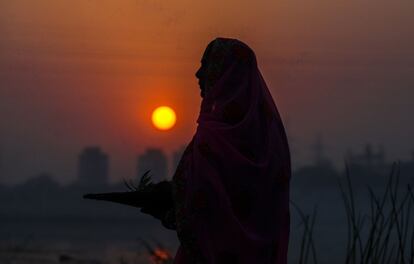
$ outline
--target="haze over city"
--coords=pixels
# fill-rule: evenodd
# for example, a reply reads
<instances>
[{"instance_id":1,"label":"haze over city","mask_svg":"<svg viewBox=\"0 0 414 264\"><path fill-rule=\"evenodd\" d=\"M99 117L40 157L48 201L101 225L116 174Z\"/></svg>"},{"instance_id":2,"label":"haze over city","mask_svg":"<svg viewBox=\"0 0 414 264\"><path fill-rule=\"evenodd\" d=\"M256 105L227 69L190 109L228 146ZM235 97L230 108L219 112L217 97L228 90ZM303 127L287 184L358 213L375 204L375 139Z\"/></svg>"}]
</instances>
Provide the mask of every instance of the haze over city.
<instances>
[{"instance_id":1,"label":"haze over city","mask_svg":"<svg viewBox=\"0 0 414 264\"><path fill-rule=\"evenodd\" d=\"M182 0L171 2L142 0L134 1L87 1L17 0L0 2L0 113L0 183L17 183L43 172L49 172L61 183L75 180L78 155L85 146L98 145L111 156L110 175L113 181L136 177L136 157L148 147L163 148L169 155L189 141L194 133L201 100L195 74L207 43L217 36L235 37L243 40L255 50L260 68L287 127L295 164L306 164L312 156L311 148L318 134L324 138L327 153L341 167L347 149L362 151L366 142L385 147L388 160L409 159L414 148L413 100L414 96L414 18L412 14L414 2L406 0L328 1L324 0L304 1L255 1L253 13L250 1L198 1ZM169 105L175 109L178 123L169 131L157 131L151 124L151 112L159 105Z\"/></svg>"}]
</instances>

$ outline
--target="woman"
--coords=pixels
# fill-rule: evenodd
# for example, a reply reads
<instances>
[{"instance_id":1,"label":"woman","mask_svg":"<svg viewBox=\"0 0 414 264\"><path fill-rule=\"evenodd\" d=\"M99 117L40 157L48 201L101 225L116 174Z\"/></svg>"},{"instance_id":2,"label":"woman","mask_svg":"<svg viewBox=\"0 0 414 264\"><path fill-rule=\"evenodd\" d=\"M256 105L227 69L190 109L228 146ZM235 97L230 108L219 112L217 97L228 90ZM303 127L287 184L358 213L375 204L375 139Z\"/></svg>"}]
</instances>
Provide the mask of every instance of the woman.
<instances>
[{"instance_id":1,"label":"woman","mask_svg":"<svg viewBox=\"0 0 414 264\"><path fill-rule=\"evenodd\" d=\"M163 222L165 226L176 229L181 244L174 260L175 264L199 263L218 264L287 263L287 256L290 220L289 207L289 183L291 175L290 154L286 136L282 121L264 80L258 68L254 52L245 44L235 39L217 38L210 43L204 53L201 67L196 74L201 90L202 101L196 132L184 153L172 180L174 207L166 213Z\"/></svg>"},{"instance_id":2,"label":"woman","mask_svg":"<svg viewBox=\"0 0 414 264\"><path fill-rule=\"evenodd\" d=\"M289 206L289 185L291 174L290 155L287 140L282 121L258 67L254 53L247 45L235 39L217 38L208 45L203 55L201 68L196 73L201 90L202 100L196 132L184 153L171 182L161 182L157 184L135 188L133 192L85 195L85 198L111 201L141 207L141 211L160 219L165 227L176 230L181 243L174 260L174 264L286 264L288 246L290 221Z\"/></svg>"}]
</instances>

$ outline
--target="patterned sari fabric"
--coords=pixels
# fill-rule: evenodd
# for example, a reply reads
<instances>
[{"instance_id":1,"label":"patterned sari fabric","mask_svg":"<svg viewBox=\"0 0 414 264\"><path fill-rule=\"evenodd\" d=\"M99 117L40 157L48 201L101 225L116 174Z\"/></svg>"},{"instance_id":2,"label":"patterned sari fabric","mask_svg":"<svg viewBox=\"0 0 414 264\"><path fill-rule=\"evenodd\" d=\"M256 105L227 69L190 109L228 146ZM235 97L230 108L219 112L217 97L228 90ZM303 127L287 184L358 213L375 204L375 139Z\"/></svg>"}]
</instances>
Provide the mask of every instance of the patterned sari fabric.
<instances>
[{"instance_id":1,"label":"patterned sari fabric","mask_svg":"<svg viewBox=\"0 0 414 264\"><path fill-rule=\"evenodd\" d=\"M195 134L184 153L172 181L177 234L181 244L174 261L175 264L250 264L254 263L267 264L287 264L287 255L290 223L289 202L289 185L291 173L289 148L283 124L275 104L257 65L255 54L246 44L234 39L217 38L209 44L204 55L209 63L208 75L210 79L210 86L202 101Z\"/></svg>"}]
</instances>

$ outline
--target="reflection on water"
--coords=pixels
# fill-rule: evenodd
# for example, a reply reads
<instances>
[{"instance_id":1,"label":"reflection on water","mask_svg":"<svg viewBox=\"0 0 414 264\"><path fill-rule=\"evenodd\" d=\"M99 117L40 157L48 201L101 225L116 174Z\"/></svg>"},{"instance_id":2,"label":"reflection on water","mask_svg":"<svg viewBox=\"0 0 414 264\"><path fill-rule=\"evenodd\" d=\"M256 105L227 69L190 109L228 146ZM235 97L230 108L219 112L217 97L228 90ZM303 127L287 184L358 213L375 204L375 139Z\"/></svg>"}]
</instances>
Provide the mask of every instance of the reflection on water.
<instances>
[{"instance_id":1,"label":"reflection on water","mask_svg":"<svg viewBox=\"0 0 414 264\"><path fill-rule=\"evenodd\" d=\"M154 246L158 241L174 255L178 245L178 241L174 232L162 228L158 221L146 218L124 220L114 219L102 219L98 221L81 219L59 219L49 220L17 219L1 220L0 237L0 263L101 263L149 263L149 254L139 239L143 239Z\"/></svg>"},{"instance_id":2,"label":"reflection on water","mask_svg":"<svg viewBox=\"0 0 414 264\"><path fill-rule=\"evenodd\" d=\"M135 219L111 219L107 218L96 220L75 218L39 220L33 219L18 219L0 220L0 264L21 264L32 263L38 264L72 263L85 264L98 263L107 264L111 263L128 264L150 264L149 254L140 239L143 239L151 245L156 246L159 241L174 256L178 246L178 242L175 232L163 228L158 221L149 217ZM330 250L324 254L332 260L342 246L338 241L338 237L342 237L347 234L342 234L338 236L330 236L335 232L331 225L325 225L321 223L324 228L318 232L319 241L323 242L318 245ZM297 263L297 256L300 245L302 232L298 227L300 223L295 214L292 214L292 231L290 245L290 263Z\"/></svg>"}]
</instances>

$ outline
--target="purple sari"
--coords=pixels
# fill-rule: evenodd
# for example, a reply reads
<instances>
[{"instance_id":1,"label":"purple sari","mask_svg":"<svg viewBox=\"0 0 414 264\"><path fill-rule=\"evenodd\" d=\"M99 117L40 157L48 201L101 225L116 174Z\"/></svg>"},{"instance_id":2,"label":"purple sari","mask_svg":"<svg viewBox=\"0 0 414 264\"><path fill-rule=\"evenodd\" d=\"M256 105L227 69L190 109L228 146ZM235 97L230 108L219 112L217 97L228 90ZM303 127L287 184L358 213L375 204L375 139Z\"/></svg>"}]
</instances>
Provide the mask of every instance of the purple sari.
<instances>
[{"instance_id":1,"label":"purple sari","mask_svg":"<svg viewBox=\"0 0 414 264\"><path fill-rule=\"evenodd\" d=\"M289 202L289 185L291 174L290 155L287 139L282 121L275 104L257 65L255 54L246 44L234 39L217 38L209 44L210 54L209 58L214 61L211 74L217 80L205 96L201 104L197 130L185 151L173 178L173 189L178 237L181 243L174 260L174 264L193 264L197 263L216 264L250 264L254 263L267 264L286 264L288 247L290 223Z\"/></svg>"}]
</instances>

